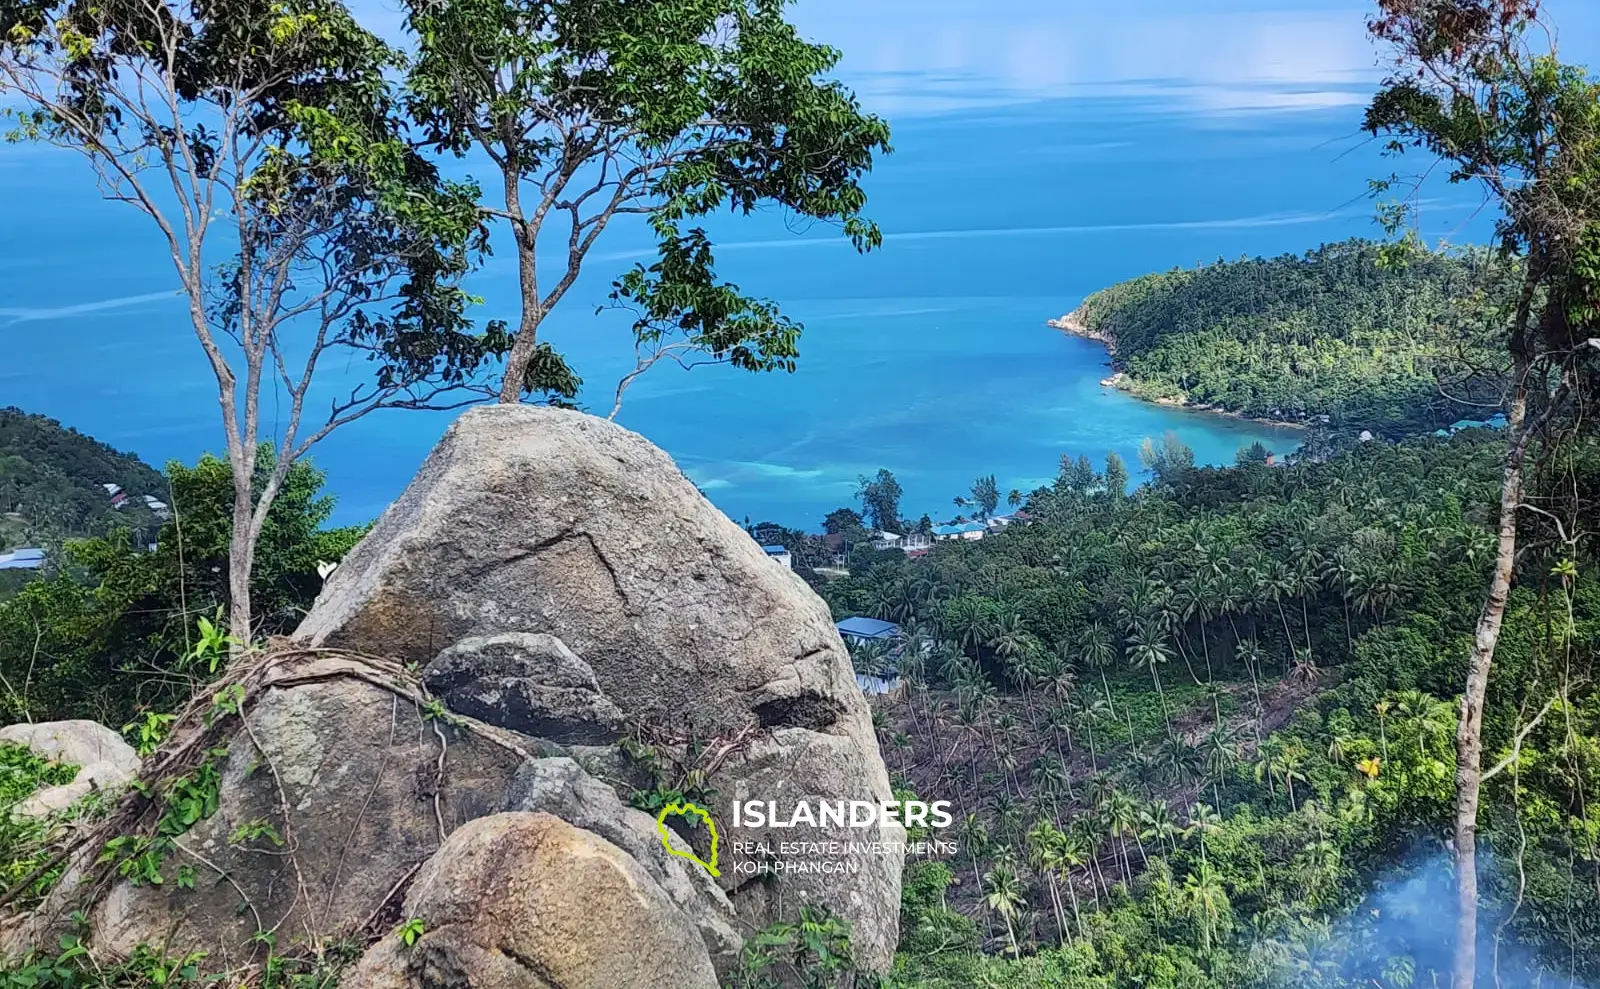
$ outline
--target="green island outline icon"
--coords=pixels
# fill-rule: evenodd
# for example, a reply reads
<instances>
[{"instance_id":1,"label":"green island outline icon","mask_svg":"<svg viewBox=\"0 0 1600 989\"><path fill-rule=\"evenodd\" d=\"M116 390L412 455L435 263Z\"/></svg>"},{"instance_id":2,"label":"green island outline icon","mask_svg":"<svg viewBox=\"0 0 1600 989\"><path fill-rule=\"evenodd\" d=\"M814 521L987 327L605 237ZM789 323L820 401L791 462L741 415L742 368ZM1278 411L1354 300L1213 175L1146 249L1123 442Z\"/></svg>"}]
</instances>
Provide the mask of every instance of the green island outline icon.
<instances>
[{"instance_id":1,"label":"green island outline icon","mask_svg":"<svg viewBox=\"0 0 1600 989\"><path fill-rule=\"evenodd\" d=\"M663 846L669 854L688 859L703 867L714 877L721 877L717 867L719 838L716 825L707 811L691 802L669 804L661 810L657 818L657 829L659 838ZM711 838L710 862L703 861L691 851L684 851L674 848L670 840L666 820L667 816L685 816L692 813L698 815L708 826Z\"/></svg>"}]
</instances>

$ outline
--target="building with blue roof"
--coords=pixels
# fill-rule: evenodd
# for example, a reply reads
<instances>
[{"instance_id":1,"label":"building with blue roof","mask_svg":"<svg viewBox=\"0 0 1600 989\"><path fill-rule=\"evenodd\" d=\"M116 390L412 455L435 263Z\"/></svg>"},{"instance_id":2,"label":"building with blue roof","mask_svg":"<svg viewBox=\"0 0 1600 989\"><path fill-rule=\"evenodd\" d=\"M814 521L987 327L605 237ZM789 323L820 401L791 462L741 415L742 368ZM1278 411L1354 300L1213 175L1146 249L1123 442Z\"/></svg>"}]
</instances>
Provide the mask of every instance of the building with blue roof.
<instances>
[{"instance_id":1,"label":"building with blue roof","mask_svg":"<svg viewBox=\"0 0 1600 989\"><path fill-rule=\"evenodd\" d=\"M989 529L983 522L967 522L963 523L942 525L934 527L934 537L939 540L960 539L982 539Z\"/></svg>"},{"instance_id":2,"label":"building with blue roof","mask_svg":"<svg viewBox=\"0 0 1600 989\"><path fill-rule=\"evenodd\" d=\"M900 627L895 623L867 617L851 617L835 624L842 638L860 643L875 642L891 642L898 639L902 633Z\"/></svg>"},{"instance_id":3,"label":"building with blue roof","mask_svg":"<svg viewBox=\"0 0 1600 989\"><path fill-rule=\"evenodd\" d=\"M773 559L792 569L793 568L792 557L789 551L785 546L776 544L766 545L761 547L763 551L768 557Z\"/></svg>"},{"instance_id":4,"label":"building with blue roof","mask_svg":"<svg viewBox=\"0 0 1600 989\"><path fill-rule=\"evenodd\" d=\"M0 555L0 570L38 570L42 568L45 560L45 550L34 548L24 548Z\"/></svg>"}]
</instances>

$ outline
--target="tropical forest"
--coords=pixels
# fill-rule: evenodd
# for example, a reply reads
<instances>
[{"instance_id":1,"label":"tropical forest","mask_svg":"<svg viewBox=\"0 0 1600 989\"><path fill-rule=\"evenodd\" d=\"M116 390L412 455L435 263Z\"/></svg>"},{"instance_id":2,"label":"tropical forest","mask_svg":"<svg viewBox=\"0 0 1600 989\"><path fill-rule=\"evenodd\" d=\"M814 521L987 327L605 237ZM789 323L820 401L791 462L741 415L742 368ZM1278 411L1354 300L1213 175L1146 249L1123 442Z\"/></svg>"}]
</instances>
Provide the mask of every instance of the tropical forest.
<instances>
[{"instance_id":1,"label":"tropical forest","mask_svg":"<svg viewBox=\"0 0 1600 989\"><path fill-rule=\"evenodd\" d=\"M984 464L928 511L898 434L857 482L771 462L811 441L766 438L721 474L613 421L625 404L673 400L634 381L709 364L765 376L796 370L802 325L717 273L712 213L833 229L856 254L896 247L866 215L869 172L890 150L889 127L831 75L842 53L805 40L778 0L407 1L394 45L338 0L184 6L0 1L0 99L13 141L83 158L97 196L141 214L179 277L180 332L207 377L183 387L223 410L220 439L158 468L41 413L0 413L0 989L654 989L1579 989L1600 987L1600 453L1600 79L1559 55L1539 0L1379 0L1361 29L1386 66L1360 127L1397 170L1364 190L1379 234L1111 279L1036 333L1060 345L1105 344L1107 394L1126 408L1292 432L1293 451L1252 439L1218 461L1171 429L1144 438L1137 455L1070 453L1022 472ZM948 806L951 824L877 825L829 876L775 874L730 801ZM442 435L412 479L351 520L321 464L427 409ZM736 525L717 500L753 474L817 487L833 511ZM626 314L624 376L611 391L576 373L602 314ZM1440 186L1474 195L1486 225L1477 243L1428 236L1423 213ZM628 261L600 290L596 320L539 335L588 264ZM477 319L494 243L514 284L505 318ZM590 255L608 225L635 221L650 250ZM745 400L710 432L771 411ZM4 309L11 324L80 314ZM692 392L732 386L699 371Z\"/></svg>"}]
</instances>

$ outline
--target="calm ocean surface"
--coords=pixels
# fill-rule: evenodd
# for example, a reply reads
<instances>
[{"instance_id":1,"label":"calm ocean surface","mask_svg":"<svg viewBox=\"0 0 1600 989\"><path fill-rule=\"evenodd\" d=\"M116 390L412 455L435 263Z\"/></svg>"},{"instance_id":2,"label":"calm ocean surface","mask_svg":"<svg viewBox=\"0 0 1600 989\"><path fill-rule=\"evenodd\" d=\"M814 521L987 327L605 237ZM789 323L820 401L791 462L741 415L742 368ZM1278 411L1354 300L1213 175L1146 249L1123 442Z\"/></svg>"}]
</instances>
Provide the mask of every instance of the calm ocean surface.
<instances>
[{"instance_id":1,"label":"calm ocean surface","mask_svg":"<svg viewBox=\"0 0 1600 989\"><path fill-rule=\"evenodd\" d=\"M829 509L852 502L858 476L886 466L900 477L906 514L951 515L951 500L981 474L995 473L1002 491L1047 483L1062 455L1121 453L1136 471L1139 441L1175 429L1205 462L1223 463L1252 440L1284 452L1295 444L1294 432L1140 403L1099 386L1107 366L1103 349L1044 326L1096 289L1145 272L1246 254L1296 253L1331 239L1376 233L1365 182L1394 170L1359 133L1361 99L1370 89L1371 53L1359 48L1305 82L1261 69L1241 82L1194 77L1150 84L1129 80L1163 68L1123 68L1120 85L1081 88L1074 78L1009 80L962 69L1006 56L957 52L911 71L868 44L845 75L894 126L895 151L870 178L871 211L887 235L883 250L862 258L827 230L799 230L779 215L716 222L722 272L751 291L773 298L806 325L798 374L760 377L716 368L657 368L630 391L620 421L660 444L729 515L814 528ZM47 414L156 463L222 447L214 393L148 220L95 197L86 172L71 159L40 149L0 148L0 183L8 203L0 239L0 403ZM368 520L397 495L448 421L447 415L397 412L371 417L335 435L315 453L339 499L339 521ZM649 246L637 229L622 228L605 240L547 334L586 378L586 401L603 413L631 355L622 316L595 313L613 278ZM1459 191L1441 190L1424 213L1425 233L1468 240L1486 225ZM486 318L511 312L515 282L504 254L476 278ZM823 4L812 30L852 52L846 4ZM1302 41L1317 41L1315 18Z\"/></svg>"}]
</instances>

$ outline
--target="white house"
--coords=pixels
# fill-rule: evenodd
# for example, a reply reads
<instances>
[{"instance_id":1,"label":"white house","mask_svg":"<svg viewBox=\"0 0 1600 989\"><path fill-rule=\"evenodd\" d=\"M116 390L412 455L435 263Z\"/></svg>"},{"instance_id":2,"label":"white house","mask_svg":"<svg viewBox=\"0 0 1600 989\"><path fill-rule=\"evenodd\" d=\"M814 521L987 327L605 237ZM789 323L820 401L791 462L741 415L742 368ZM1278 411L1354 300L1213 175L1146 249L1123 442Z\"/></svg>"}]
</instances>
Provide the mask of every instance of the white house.
<instances>
[{"instance_id":1,"label":"white house","mask_svg":"<svg viewBox=\"0 0 1600 989\"><path fill-rule=\"evenodd\" d=\"M774 544L761 547L765 554L770 558L793 570L792 555L787 548L781 545Z\"/></svg>"}]
</instances>

